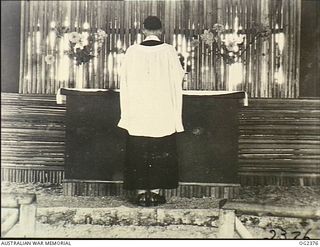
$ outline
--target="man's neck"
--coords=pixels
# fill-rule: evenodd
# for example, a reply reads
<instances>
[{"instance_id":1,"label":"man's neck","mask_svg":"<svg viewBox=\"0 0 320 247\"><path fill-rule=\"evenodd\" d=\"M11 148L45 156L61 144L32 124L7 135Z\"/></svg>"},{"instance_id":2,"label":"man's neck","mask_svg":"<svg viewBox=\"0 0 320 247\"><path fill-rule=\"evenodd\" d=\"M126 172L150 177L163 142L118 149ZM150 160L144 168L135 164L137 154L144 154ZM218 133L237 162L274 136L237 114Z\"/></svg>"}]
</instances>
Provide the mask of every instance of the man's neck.
<instances>
[{"instance_id":1,"label":"man's neck","mask_svg":"<svg viewBox=\"0 0 320 247\"><path fill-rule=\"evenodd\" d=\"M155 35L149 35L143 40L146 41L151 40L155 40L160 41L160 39Z\"/></svg>"}]
</instances>

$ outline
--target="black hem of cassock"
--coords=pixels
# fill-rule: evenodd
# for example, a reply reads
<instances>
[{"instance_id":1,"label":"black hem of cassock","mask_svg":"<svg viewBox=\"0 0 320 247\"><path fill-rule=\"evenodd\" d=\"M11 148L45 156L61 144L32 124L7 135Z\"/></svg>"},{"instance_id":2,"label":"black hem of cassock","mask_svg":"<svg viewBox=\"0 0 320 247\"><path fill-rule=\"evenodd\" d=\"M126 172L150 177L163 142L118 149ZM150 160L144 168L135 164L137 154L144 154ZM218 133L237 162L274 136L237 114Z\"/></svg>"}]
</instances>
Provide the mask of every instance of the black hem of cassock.
<instances>
[{"instance_id":1,"label":"black hem of cassock","mask_svg":"<svg viewBox=\"0 0 320 247\"><path fill-rule=\"evenodd\" d=\"M158 189L174 189L178 187L179 178L178 165L176 134L162 137L154 137L132 136L127 133L126 142L126 153L124 169L124 184L123 188L126 190L135 190L139 189L143 190Z\"/></svg>"}]
</instances>

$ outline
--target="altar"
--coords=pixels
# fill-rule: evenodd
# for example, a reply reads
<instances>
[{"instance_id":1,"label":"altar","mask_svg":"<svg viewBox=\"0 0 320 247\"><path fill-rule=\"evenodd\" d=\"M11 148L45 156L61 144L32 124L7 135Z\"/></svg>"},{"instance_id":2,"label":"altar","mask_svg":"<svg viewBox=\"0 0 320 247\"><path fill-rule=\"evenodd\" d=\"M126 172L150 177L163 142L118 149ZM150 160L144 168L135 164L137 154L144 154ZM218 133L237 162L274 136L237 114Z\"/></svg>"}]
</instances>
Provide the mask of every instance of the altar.
<instances>
[{"instance_id":1,"label":"altar","mask_svg":"<svg viewBox=\"0 0 320 247\"><path fill-rule=\"evenodd\" d=\"M230 91L184 91L183 100L183 123L186 131L178 134L177 140L180 178L180 185L178 189L167 192L172 196L202 197L207 196L222 198L235 198L239 187L237 172L238 164L238 113L240 108L247 103L246 92ZM65 160L64 195L117 195L122 193L122 173L125 151L125 131L117 126L120 116L119 92L115 90L90 89L78 90L61 88L58 93L59 101L62 96L66 96L66 135Z\"/></svg>"}]
</instances>

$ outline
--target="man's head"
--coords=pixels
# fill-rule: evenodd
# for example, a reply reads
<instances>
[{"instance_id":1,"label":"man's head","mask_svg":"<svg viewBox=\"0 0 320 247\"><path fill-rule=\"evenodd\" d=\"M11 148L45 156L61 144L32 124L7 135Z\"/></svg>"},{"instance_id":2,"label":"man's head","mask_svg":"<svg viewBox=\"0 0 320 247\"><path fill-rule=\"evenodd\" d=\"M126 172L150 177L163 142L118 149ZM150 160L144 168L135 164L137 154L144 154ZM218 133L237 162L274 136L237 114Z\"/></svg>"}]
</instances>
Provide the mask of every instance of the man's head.
<instances>
[{"instance_id":1,"label":"man's head","mask_svg":"<svg viewBox=\"0 0 320 247\"><path fill-rule=\"evenodd\" d=\"M143 32L146 36L151 35L155 35L159 37L161 35L162 31L162 24L159 18L155 16L149 16L144 20L143 25Z\"/></svg>"}]
</instances>

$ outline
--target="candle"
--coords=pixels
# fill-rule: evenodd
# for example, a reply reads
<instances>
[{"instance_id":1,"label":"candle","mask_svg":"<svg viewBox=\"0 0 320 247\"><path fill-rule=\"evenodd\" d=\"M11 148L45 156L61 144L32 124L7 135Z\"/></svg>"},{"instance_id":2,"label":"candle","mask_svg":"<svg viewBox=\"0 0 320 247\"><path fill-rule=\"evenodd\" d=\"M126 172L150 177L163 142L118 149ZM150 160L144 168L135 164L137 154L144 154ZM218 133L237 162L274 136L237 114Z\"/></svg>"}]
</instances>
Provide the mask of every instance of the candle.
<instances>
[{"instance_id":1,"label":"candle","mask_svg":"<svg viewBox=\"0 0 320 247\"><path fill-rule=\"evenodd\" d=\"M235 17L234 26L234 33L236 34L238 31L238 26L239 20L237 16Z\"/></svg>"}]
</instances>

